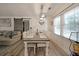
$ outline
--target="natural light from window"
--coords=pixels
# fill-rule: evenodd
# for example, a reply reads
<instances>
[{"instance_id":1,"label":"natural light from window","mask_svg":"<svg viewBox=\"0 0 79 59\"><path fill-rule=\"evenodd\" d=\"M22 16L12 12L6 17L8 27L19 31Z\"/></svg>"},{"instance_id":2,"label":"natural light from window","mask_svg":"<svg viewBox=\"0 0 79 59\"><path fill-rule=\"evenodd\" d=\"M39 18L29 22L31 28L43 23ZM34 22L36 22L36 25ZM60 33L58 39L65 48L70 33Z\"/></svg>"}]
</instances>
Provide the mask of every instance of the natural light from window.
<instances>
[{"instance_id":1,"label":"natural light from window","mask_svg":"<svg viewBox=\"0 0 79 59\"><path fill-rule=\"evenodd\" d=\"M54 30L55 34L61 35L60 34L60 16L59 16L55 18L54 21Z\"/></svg>"},{"instance_id":2,"label":"natural light from window","mask_svg":"<svg viewBox=\"0 0 79 59\"><path fill-rule=\"evenodd\" d=\"M67 12L66 12L63 14L63 19L61 19L61 15L56 17L56 18L54 19L54 33L66 37L66 38L69 38L71 32L79 32L79 7L77 7ZM75 41L79 41L79 33L78 34L77 36L76 33L74 33L72 34L71 39ZM61 22L63 20L63 22ZM62 33L61 35L60 33ZM77 37L78 36L78 37Z\"/></svg>"}]
</instances>

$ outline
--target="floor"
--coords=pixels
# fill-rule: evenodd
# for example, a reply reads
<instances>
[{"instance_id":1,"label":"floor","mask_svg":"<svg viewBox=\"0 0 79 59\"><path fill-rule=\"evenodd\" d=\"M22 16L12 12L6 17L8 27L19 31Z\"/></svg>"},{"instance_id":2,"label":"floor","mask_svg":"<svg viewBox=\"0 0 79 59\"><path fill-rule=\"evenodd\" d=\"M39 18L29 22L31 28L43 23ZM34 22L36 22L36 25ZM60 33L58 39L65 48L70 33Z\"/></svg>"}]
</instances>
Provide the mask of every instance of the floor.
<instances>
[{"instance_id":1,"label":"floor","mask_svg":"<svg viewBox=\"0 0 79 59\"><path fill-rule=\"evenodd\" d=\"M49 45L49 56L67 56L66 52L65 54L64 52L65 51L63 51L57 46L52 42L50 42ZM20 56L24 56L24 48L20 54ZM40 54L42 52L38 53ZM44 51L44 50L43 49L43 51ZM32 52L33 52L33 51L32 50ZM32 55L31 54L31 56L32 56ZM39 55L39 56L40 56L41 55Z\"/></svg>"},{"instance_id":2,"label":"floor","mask_svg":"<svg viewBox=\"0 0 79 59\"><path fill-rule=\"evenodd\" d=\"M51 42L50 41L49 48L49 56L67 56L67 54L63 51L61 51L63 50L59 48L55 43Z\"/></svg>"},{"instance_id":3,"label":"floor","mask_svg":"<svg viewBox=\"0 0 79 59\"><path fill-rule=\"evenodd\" d=\"M67 55L61 48L57 46L54 42L50 41L49 46L49 50L48 55L51 56L67 56ZM40 48L37 50L41 51L37 53L40 55L44 53L40 53L45 51L44 50L43 48ZM29 48L30 50L30 52L32 55L34 51L31 50L34 48ZM24 51L26 50L23 49L20 55L24 55ZM43 35L41 34L39 35L45 38L46 38L44 35L43 33ZM26 36L25 34L27 33L24 34L26 38ZM36 36L36 38L37 38L37 37Z\"/></svg>"}]
</instances>

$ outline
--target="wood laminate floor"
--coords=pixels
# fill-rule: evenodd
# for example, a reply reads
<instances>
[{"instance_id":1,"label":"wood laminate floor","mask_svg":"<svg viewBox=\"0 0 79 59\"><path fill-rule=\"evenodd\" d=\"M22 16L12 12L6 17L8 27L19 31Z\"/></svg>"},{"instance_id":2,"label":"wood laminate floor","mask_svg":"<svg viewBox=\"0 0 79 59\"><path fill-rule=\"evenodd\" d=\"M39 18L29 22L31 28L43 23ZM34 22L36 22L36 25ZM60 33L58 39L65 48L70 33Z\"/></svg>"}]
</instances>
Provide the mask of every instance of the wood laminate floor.
<instances>
[{"instance_id":1,"label":"wood laminate floor","mask_svg":"<svg viewBox=\"0 0 79 59\"><path fill-rule=\"evenodd\" d=\"M67 56L67 54L60 48L55 44L56 43L51 42L49 44L49 56Z\"/></svg>"},{"instance_id":2,"label":"wood laminate floor","mask_svg":"<svg viewBox=\"0 0 79 59\"><path fill-rule=\"evenodd\" d=\"M51 42L49 43L49 53L48 54L49 54L49 56L67 56L67 54L66 53L64 53L64 51L61 50L60 48L53 43L53 42ZM20 56L24 56L24 48L20 54ZM38 52L40 54L41 52L40 53ZM34 52L32 51L32 52ZM40 55L40 56L42 56ZM32 54L32 53L31 54ZM32 55L31 55L32 56ZM34 56L34 55L33 55Z\"/></svg>"}]
</instances>

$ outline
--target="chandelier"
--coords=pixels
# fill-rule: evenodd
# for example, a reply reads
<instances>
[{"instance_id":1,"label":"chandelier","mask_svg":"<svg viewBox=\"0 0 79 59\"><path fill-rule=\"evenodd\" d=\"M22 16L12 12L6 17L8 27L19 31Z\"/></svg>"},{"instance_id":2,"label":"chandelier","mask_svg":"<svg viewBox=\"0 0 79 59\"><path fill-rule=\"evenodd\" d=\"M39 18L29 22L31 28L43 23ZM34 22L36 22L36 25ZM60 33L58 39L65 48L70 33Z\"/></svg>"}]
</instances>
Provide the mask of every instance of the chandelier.
<instances>
[{"instance_id":1,"label":"chandelier","mask_svg":"<svg viewBox=\"0 0 79 59\"><path fill-rule=\"evenodd\" d=\"M45 23L43 18L40 18L39 23L41 25L43 25Z\"/></svg>"},{"instance_id":2,"label":"chandelier","mask_svg":"<svg viewBox=\"0 0 79 59\"><path fill-rule=\"evenodd\" d=\"M45 23L44 19L45 19L48 12L51 8L52 7L49 7L47 12L45 13L43 12L44 6L44 4L42 4L40 10L41 10L40 15L40 17L39 24L42 25Z\"/></svg>"},{"instance_id":3,"label":"chandelier","mask_svg":"<svg viewBox=\"0 0 79 59\"><path fill-rule=\"evenodd\" d=\"M45 23L44 20L45 16L45 12L44 14L43 11L44 5L42 3L40 10L41 8L40 17L39 24L42 25Z\"/></svg>"}]
</instances>

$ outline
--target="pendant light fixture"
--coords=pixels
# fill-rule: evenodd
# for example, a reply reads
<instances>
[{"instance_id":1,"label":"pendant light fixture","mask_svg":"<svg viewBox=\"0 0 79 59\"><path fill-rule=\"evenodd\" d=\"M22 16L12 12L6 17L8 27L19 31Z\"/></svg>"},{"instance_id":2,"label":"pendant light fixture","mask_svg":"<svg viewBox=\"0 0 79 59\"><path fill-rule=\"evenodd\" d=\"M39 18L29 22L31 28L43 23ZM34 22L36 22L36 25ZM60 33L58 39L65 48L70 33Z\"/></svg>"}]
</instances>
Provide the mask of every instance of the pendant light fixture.
<instances>
[{"instance_id":1,"label":"pendant light fixture","mask_svg":"<svg viewBox=\"0 0 79 59\"><path fill-rule=\"evenodd\" d=\"M44 4L41 4L41 6L40 11L41 9L40 13L40 17L39 24L42 25L45 23L44 19L45 19L47 14L49 11L50 9L51 11L51 7L49 7L46 13L43 12L44 6Z\"/></svg>"},{"instance_id":2,"label":"pendant light fixture","mask_svg":"<svg viewBox=\"0 0 79 59\"><path fill-rule=\"evenodd\" d=\"M41 8L40 17L39 24L42 25L45 23L44 20L45 14L43 12L44 5L42 3L40 10Z\"/></svg>"}]
</instances>

